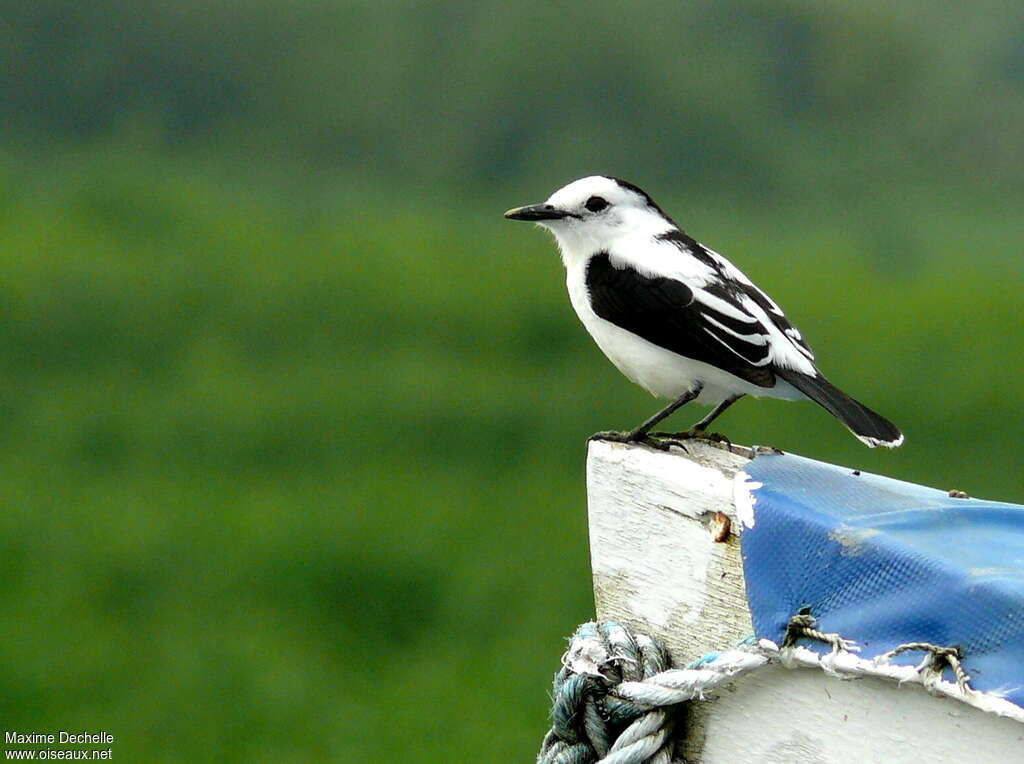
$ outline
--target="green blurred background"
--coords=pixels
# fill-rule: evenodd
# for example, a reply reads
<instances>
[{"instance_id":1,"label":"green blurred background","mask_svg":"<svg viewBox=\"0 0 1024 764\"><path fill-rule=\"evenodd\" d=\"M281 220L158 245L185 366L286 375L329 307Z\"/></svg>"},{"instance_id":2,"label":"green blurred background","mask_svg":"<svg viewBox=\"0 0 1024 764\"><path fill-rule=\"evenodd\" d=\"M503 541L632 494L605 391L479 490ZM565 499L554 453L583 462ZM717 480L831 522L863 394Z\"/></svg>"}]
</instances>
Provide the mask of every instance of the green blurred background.
<instances>
[{"instance_id":1,"label":"green blurred background","mask_svg":"<svg viewBox=\"0 0 1024 764\"><path fill-rule=\"evenodd\" d=\"M0 459L0 727L17 731L108 730L118 761L525 761L534 756L547 722L549 683L567 634L592 615L583 480L585 437L594 430L635 425L658 404L619 375L580 328L564 294L561 265L546 234L500 219L506 207L541 200L566 181L595 172L618 174L646 187L692 234L725 253L788 309L834 381L903 426L908 443L896 452L869 452L815 405L745 400L721 420L732 438L991 498L1024 502L1017 444L1024 425L1020 339L1024 181L1024 6L1015 0L965 4L726 0L681 3L475 2L12 0L0 3Z\"/></svg>"}]
</instances>

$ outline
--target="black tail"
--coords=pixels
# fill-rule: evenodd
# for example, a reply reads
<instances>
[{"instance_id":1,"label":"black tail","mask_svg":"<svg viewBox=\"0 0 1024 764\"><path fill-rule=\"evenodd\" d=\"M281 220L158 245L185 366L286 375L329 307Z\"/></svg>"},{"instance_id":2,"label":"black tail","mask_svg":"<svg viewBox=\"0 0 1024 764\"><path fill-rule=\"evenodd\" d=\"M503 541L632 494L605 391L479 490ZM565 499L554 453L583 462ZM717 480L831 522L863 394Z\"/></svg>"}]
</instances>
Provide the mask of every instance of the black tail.
<instances>
[{"instance_id":1,"label":"black tail","mask_svg":"<svg viewBox=\"0 0 1024 764\"><path fill-rule=\"evenodd\" d=\"M870 447L881 446L892 448L902 444L903 436L899 429L888 420L847 395L820 375L812 377L800 372L776 367L776 374L812 400L819 404L839 419L863 442Z\"/></svg>"}]
</instances>

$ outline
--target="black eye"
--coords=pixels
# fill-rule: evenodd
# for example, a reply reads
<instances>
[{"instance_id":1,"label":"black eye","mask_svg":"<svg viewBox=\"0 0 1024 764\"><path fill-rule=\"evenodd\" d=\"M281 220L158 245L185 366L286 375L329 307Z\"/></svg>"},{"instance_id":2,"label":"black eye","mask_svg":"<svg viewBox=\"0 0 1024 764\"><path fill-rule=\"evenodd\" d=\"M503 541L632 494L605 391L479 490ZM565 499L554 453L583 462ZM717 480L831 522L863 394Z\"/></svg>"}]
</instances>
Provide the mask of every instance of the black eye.
<instances>
[{"instance_id":1,"label":"black eye","mask_svg":"<svg viewBox=\"0 0 1024 764\"><path fill-rule=\"evenodd\" d=\"M604 209L608 206L608 202L603 198L599 196L592 196L586 201L585 205L586 209L592 212L598 212Z\"/></svg>"}]
</instances>

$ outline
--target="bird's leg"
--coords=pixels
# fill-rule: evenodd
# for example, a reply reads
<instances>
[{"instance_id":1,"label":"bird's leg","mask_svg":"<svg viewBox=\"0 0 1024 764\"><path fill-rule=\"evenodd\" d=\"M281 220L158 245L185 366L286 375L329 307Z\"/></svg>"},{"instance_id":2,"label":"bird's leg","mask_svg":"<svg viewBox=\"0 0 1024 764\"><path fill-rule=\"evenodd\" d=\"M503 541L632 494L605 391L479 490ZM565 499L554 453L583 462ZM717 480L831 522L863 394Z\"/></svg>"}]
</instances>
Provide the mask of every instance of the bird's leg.
<instances>
[{"instance_id":1,"label":"bird's leg","mask_svg":"<svg viewBox=\"0 0 1024 764\"><path fill-rule=\"evenodd\" d=\"M670 404L646 420L640 425L632 430L627 432L605 431L597 433L590 438L593 439L624 443L637 442L649 439L648 434L653 427L687 403L695 399L700 393L703 388L703 383L698 383L695 387L682 395Z\"/></svg>"},{"instance_id":2,"label":"bird's leg","mask_svg":"<svg viewBox=\"0 0 1024 764\"><path fill-rule=\"evenodd\" d=\"M695 434L703 433L709 425L734 403L744 396L742 393L727 398L720 403L707 415L693 426L690 431Z\"/></svg>"},{"instance_id":3,"label":"bird's leg","mask_svg":"<svg viewBox=\"0 0 1024 764\"><path fill-rule=\"evenodd\" d=\"M688 431L677 433L665 433L663 437L682 439L704 438L716 441L723 441L731 445L731 441L725 436L718 434L705 435L707 427L735 402L743 397L742 393L727 398L720 403L706 416L694 425ZM662 436L661 432L655 435Z\"/></svg>"}]
</instances>

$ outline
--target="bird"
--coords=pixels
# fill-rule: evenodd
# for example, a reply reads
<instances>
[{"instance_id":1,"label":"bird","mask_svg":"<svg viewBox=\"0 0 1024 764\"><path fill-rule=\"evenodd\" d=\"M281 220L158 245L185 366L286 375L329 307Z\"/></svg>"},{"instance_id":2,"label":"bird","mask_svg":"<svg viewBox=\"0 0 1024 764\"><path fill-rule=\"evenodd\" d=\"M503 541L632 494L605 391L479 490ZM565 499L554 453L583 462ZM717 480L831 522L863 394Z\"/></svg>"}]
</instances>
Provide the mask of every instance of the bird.
<instances>
[{"instance_id":1,"label":"bird","mask_svg":"<svg viewBox=\"0 0 1024 764\"><path fill-rule=\"evenodd\" d=\"M510 209L503 215L510 220L535 222L553 234L564 265L569 298L575 312L600 349L625 376L655 396L673 401L630 431L597 433L603 439L624 442L653 441L652 428L690 401L714 407L707 415L679 437L706 437L709 425L743 396L814 401L836 417L866 446L898 447L904 436L893 423L846 394L822 376L811 348L775 302L724 256L690 237L641 187L612 176L594 175L576 180L552 193L546 202Z\"/></svg>"}]
</instances>

